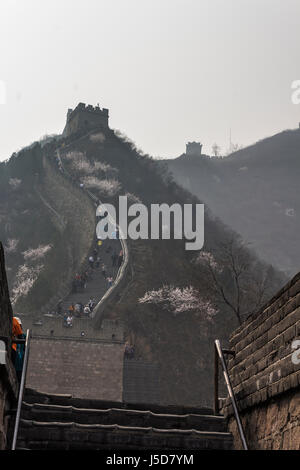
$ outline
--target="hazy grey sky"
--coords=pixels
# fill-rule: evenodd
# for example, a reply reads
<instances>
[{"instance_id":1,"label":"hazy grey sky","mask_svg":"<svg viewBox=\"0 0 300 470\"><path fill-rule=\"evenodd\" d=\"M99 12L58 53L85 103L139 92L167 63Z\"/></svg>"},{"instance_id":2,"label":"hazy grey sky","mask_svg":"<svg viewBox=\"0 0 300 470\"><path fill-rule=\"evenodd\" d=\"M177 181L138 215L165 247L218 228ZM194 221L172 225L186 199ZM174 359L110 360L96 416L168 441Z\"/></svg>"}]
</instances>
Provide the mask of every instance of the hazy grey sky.
<instances>
[{"instance_id":1,"label":"hazy grey sky","mask_svg":"<svg viewBox=\"0 0 300 470\"><path fill-rule=\"evenodd\" d=\"M291 103L291 83L300 77L300 0L35 0L0 0L0 96L6 86L6 102L0 105L0 160L7 158L15 151L37 139L46 133L59 133L63 130L67 109L81 101L110 108L110 127L122 130L147 153L165 158L177 156L185 150L185 143L190 140L203 141L203 151L210 154L212 143L217 142L224 150L228 147L230 127L233 141L245 145L287 128L296 128L300 119L300 106Z\"/></svg>"}]
</instances>

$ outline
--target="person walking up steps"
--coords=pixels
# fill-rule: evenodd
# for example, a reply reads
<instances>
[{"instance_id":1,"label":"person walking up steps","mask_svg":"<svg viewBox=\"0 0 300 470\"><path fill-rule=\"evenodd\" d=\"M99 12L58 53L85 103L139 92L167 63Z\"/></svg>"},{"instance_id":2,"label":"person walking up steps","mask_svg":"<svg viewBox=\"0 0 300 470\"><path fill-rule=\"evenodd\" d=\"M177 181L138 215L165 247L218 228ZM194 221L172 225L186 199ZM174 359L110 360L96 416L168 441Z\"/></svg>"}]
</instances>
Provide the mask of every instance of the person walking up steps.
<instances>
[{"instance_id":1,"label":"person walking up steps","mask_svg":"<svg viewBox=\"0 0 300 470\"><path fill-rule=\"evenodd\" d=\"M89 318L91 311L88 305L87 304L84 308L84 313L87 318L88 316Z\"/></svg>"},{"instance_id":2,"label":"person walking up steps","mask_svg":"<svg viewBox=\"0 0 300 470\"><path fill-rule=\"evenodd\" d=\"M13 340L22 339L23 336L22 323L20 319L16 317L13 317L12 326L12 356L11 354L12 361L16 369L17 353L17 344ZM18 379L20 379L20 374L16 374L18 375Z\"/></svg>"},{"instance_id":3,"label":"person walking up steps","mask_svg":"<svg viewBox=\"0 0 300 470\"><path fill-rule=\"evenodd\" d=\"M91 312L93 311L95 304L95 300L92 298L91 297L88 303L88 306Z\"/></svg>"},{"instance_id":4,"label":"person walking up steps","mask_svg":"<svg viewBox=\"0 0 300 470\"><path fill-rule=\"evenodd\" d=\"M117 265L118 256L116 252L114 251L111 257L112 263L112 267L116 267Z\"/></svg>"},{"instance_id":5,"label":"person walking up steps","mask_svg":"<svg viewBox=\"0 0 300 470\"><path fill-rule=\"evenodd\" d=\"M118 267L120 267L122 263L123 259L123 250L121 250L118 257Z\"/></svg>"},{"instance_id":6,"label":"person walking up steps","mask_svg":"<svg viewBox=\"0 0 300 470\"><path fill-rule=\"evenodd\" d=\"M102 265L102 274L105 279L106 277L106 267L104 263Z\"/></svg>"},{"instance_id":7,"label":"person walking up steps","mask_svg":"<svg viewBox=\"0 0 300 470\"><path fill-rule=\"evenodd\" d=\"M101 259L100 256L97 256L96 261L96 268L99 268L100 266Z\"/></svg>"}]
</instances>

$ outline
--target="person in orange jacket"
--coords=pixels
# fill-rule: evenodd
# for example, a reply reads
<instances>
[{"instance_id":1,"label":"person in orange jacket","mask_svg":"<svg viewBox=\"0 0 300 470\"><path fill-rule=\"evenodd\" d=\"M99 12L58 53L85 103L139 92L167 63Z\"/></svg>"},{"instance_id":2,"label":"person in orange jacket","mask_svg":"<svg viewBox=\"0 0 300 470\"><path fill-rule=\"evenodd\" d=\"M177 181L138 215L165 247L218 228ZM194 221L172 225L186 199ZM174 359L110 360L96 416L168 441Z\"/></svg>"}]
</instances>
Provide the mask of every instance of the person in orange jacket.
<instances>
[{"instance_id":1,"label":"person in orange jacket","mask_svg":"<svg viewBox=\"0 0 300 470\"><path fill-rule=\"evenodd\" d=\"M13 341L16 339L21 338L21 337L23 334L22 325L20 319L16 317L13 317L12 326L12 360L14 364L15 362L16 356L17 344Z\"/></svg>"}]
</instances>

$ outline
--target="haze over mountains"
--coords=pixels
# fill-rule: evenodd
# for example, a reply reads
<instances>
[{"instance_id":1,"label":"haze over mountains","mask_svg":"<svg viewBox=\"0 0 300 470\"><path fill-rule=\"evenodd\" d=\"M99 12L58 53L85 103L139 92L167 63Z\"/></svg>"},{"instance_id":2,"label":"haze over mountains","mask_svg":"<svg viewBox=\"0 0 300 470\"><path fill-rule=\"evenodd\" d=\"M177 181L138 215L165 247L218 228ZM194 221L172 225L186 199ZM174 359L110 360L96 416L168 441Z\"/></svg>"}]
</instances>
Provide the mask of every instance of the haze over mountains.
<instances>
[{"instance_id":1,"label":"haze over mountains","mask_svg":"<svg viewBox=\"0 0 300 470\"><path fill-rule=\"evenodd\" d=\"M219 217L223 222L241 234L242 238L257 252L260 257L278 269L284 271L289 277L299 271L300 259L299 241L300 221L300 205L299 188L300 166L300 130L287 130L273 136L266 138L223 158L182 154L179 158L164 161L178 183L194 194L210 208L215 216Z\"/></svg>"}]
</instances>

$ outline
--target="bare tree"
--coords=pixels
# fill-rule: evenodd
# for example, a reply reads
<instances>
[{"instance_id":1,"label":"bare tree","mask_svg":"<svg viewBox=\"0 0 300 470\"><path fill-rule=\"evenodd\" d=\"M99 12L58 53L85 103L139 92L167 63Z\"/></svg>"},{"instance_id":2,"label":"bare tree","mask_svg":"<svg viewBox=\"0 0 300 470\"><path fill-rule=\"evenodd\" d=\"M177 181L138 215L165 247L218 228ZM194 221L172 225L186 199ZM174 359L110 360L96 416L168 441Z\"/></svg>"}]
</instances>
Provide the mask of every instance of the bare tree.
<instances>
[{"instance_id":1,"label":"bare tree","mask_svg":"<svg viewBox=\"0 0 300 470\"><path fill-rule=\"evenodd\" d=\"M236 143L231 142L229 147L226 153L226 155L229 155L238 151L242 149L243 149L243 145Z\"/></svg>"},{"instance_id":2,"label":"bare tree","mask_svg":"<svg viewBox=\"0 0 300 470\"><path fill-rule=\"evenodd\" d=\"M204 270L207 286L215 297L218 307L225 306L232 311L240 324L249 315L260 308L271 297L274 284L274 271L271 267L267 266L256 260L249 250L237 239L233 239L220 245L218 251L215 255L209 252L201 252L196 261Z\"/></svg>"},{"instance_id":3,"label":"bare tree","mask_svg":"<svg viewBox=\"0 0 300 470\"><path fill-rule=\"evenodd\" d=\"M214 143L212 147L212 151L214 156L217 157L220 155L221 148L220 147L217 143Z\"/></svg>"}]
</instances>

